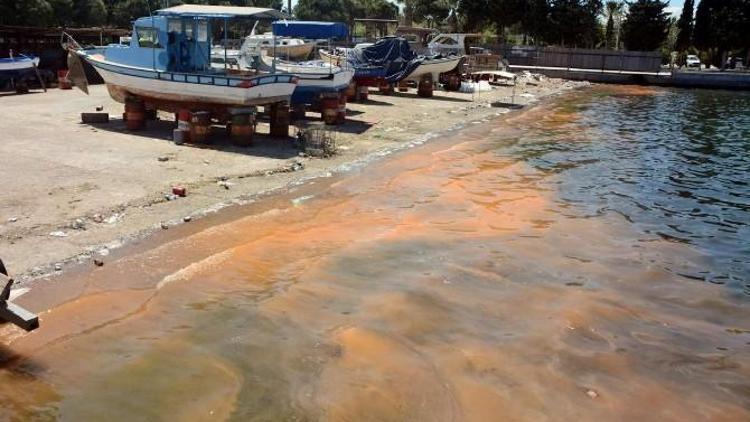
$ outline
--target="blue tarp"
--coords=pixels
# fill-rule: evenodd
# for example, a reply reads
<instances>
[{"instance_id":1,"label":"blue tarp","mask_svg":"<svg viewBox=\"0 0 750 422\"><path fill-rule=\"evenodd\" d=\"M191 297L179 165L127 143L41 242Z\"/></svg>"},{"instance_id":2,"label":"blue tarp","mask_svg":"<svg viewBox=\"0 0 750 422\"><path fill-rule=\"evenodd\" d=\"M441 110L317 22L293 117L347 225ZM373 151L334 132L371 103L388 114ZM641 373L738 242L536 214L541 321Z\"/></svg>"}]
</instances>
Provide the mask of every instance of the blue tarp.
<instances>
[{"instance_id":1,"label":"blue tarp","mask_svg":"<svg viewBox=\"0 0 750 422\"><path fill-rule=\"evenodd\" d=\"M330 22L308 21L277 21L273 23L273 33L278 36L289 36L313 39L344 38L348 37L348 29L346 25L342 23Z\"/></svg>"}]
</instances>

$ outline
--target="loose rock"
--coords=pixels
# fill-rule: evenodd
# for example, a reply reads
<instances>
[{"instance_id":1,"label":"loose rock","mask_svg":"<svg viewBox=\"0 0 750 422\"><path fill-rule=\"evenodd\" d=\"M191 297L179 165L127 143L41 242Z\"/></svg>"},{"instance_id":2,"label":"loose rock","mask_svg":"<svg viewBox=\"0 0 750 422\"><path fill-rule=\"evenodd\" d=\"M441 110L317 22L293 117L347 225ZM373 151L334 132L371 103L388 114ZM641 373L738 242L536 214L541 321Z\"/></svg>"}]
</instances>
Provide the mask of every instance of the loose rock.
<instances>
[{"instance_id":1,"label":"loose rock","mask_svg":"<svg viewBox=\"0 0 750 422\"><path fill-rule=\"evenodd\" d=\"M183 216L183 221L186 222L190 222L192 219L192 217L190 216L185 216L184 218Z\"/></svg>"},{"instance_id":2,"label":"loose rock","mask_svg":"<svg viewBox=\"0 0 750 422\"><path fill-rule=\"evenodd\" d=\"M104 262L102 260L98 259L94 259L93 261L94 265L100 267L104 265Z\"/></svg>"}]
</instances>

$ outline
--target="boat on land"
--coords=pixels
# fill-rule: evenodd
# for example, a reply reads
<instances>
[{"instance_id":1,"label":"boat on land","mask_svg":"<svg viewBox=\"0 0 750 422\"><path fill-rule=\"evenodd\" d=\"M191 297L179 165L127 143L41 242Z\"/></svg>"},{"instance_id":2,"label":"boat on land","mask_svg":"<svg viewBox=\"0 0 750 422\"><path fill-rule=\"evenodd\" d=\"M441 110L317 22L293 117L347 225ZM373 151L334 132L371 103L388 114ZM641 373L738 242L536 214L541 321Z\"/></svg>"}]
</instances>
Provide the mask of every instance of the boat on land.
<instances>
[{"instance_id":1,"label":"boat on land","mask_svg":"<svg viewBox=\"0 0 750 422\"><path fill-rule=\"evenodd\" d=\"M315 42L308 42L300 38L283 37L275 35L271 33L260 34L247 36L243 44L264 52L268 55L291 60L305 60L309 58L315 46Z\"/></svg>"},{"instance_id":2,"label":"boat on land","mask_svg":"<svg viewBox=\"0 0 750 422\"><path fill-rule=\"evenodd\" d=\"M348 66L354 68L356 82L366 85L376 85L381 81L392 83L403 81L414 81L418 82L427 75L431 75L433 81L439 81L439 75L456 69L463 56L452 55L448 56L438 55L427 56L417 55L412 51L407 40L399 37L386 37L378 40L375 44L331 51L320 50L319 53L322 60L331 64L344 67Z\"/></svg>"},{"instance_id":3,"label":"boat on land","mask_svg":"<svg viewBox=\"0 0 750 422\"><path fill-rule=\"evenodd\" d=\"M455 55L459 55L459 56L468 54L474 45L482 38L483 34L469 33L442 33L434 36L427 44L427 48L432 54Z\"/></svg>"},{"instance_id":4,"label":"boat on land","mask_svg":"<svg viewBox=\"0 0 750 422\"><path fill-rule=\"evenodd\" d=\"M228 68L218 69L211 65L212 57L211 51L212 35L219 24L225 29L229 19L280 19L285 16L275 9L225 6L182 5L159 10L153 16L140 18L135 21L130 45L112 44L104 48L84 49L77 46L69 50L74 54L69 55L70 79L86 91L86 83L73 69L82 69L80 62L75 63L75 58L81 58L91 64L100 74L106 83L111 96L122 103L129 96L135 96L156 108L173 111L185 106L224 107L262 105L289 101L296 87L297 77L287 73L258 74L234 74Z\"/></svg>"},{"instance_id":5,"label":"boat on land","mask_svg":"<svg viewBox=\"0 0 750 422\"><path fill-rule=\"evenodd\" d=\"M6 58L0 58L0 75L11 77L24 72L33 70L38 65L40 60L39 57L22 55L15 56L11 53L10 57Z\"/></svg>"},{"instance_id":6,"label":"boat on land","mask_svg":"<svg viewBox=\"0 0 750 422\"><path fill-rule=\"evenodd\" d=\"M318 101L323 93L339 93L348 87L354 76L354 70L334 65L320 60L296 63L279 59L279 55L273 58L261 53L258 58L260 69L267 71L276 71L295 75L298 79L298 83L292 98L292 104L312 104ZM345 39L349 36L346 24L333 22L305 21L284 21L276 21L272 24L273 34L291 37L303 37L309 39L328 39Z\"/></svg>"},{"instance_id":7,"label":"boat on land","mask_svg":"<svg viewBox=\"0 0 750 422\"><path fill-rule=\"evenodd\" d=\"M297 77L297 84L291 99L291 104L312 104L318 101L321 94L326 93L336 93L342 91L348 87L354 75L354 69L345 69L320 60L300 62L289 61L268 55L266 49L258 49L246 43L238 50L226 49L219 47L212 48L212 67L219 68L225 67L238 74L255 72L261 74L270 74L277 72L293 75ZM287 35L320 39L347 38L348 30L345 24L339 23L308 21L278 21L273 23L273 34L281 33Z\"/></svg>"},{"instance_id":8,"label":"boat on land","mask_svg":"<svg viewBox=\"0 0 750 422\"><path fill-rule=\"evenodd\" d=\"M441 56L423 57L419 65L414 70L414 71L407 75L403 80L419 82L425 75L431 75L433 81L438 81L440 74L451 72L458 66L463 56L457 56L453 55L448 57Z\"/></svg>"}]
</instances>

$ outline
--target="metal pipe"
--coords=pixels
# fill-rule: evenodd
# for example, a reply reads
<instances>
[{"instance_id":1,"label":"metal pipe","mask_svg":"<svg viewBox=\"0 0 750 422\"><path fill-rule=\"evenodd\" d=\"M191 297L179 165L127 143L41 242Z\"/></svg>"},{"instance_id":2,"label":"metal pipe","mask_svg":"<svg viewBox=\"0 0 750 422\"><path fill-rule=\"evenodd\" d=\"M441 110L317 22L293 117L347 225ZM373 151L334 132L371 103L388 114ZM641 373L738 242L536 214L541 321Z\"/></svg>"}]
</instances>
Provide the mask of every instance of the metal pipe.
<instances>
[{"instance_id":1,"label":"metal pipe","mask_svg":"<svg viewBox=\"0 0 750 422\"><path fill-rule=\"evenodd\" d=\"M227 24L228 20L226 17L224 20L224 63L225 73L229 73L227 71L227 62L228 64L227 55L228 42L227 39ZM209 60L210 62L210 58L209 56ZM209 55L210 57L210 52Z\"/></svg>"}]
</instances>

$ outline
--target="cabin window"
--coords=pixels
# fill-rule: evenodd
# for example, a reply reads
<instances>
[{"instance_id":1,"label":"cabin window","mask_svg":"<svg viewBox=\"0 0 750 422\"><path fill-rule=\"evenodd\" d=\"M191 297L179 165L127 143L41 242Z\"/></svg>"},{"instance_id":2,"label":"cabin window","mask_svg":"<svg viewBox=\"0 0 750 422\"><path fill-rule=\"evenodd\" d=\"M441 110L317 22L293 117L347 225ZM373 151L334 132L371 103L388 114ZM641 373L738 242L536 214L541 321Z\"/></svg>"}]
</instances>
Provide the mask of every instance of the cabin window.
<instances>
[{"instance_id":1,"label":"cabin window","mask_svg":"<svg viewBox=\"0 0 750 422\"><path fill-rule=\"evenodd\" d=\"M199 21L197 27L197 41L200 42L204 42L208 41L208 22L204 20L203 21Z\"/></svg>"},{"instance_id":2,"label":"cabin window","mask_svg":"<svg viewBox=\"0 0 750 422\"><path fill-rule=\"evenodd\" d=\"M181 33L182 31L182 22L179 20L176 20L172 19L168 21L168 32L173 33Z\"/></svg>"},{"instance_id":3,"label":"cabin window","mask_svg":"<svg viewBox=\"0 0 750 422\"><path fill-rule=\"evenodd\" d=\"M441 44L450 45L454 45L458 44L458 42L452 38L446 37L442 37L436 41L436 43Z\"/></svg>"},{"instance_id":4,"label":"cabin window","mask_svg":"<svg viewBox=\"0 0 750 422\"><path fill-rule=\"evenodd\" d=\"M139 47L148 48L162 48L159 42L158 37L158 33L156 28L137 28L138 43Z\"/></svg>"}]
</instances>

